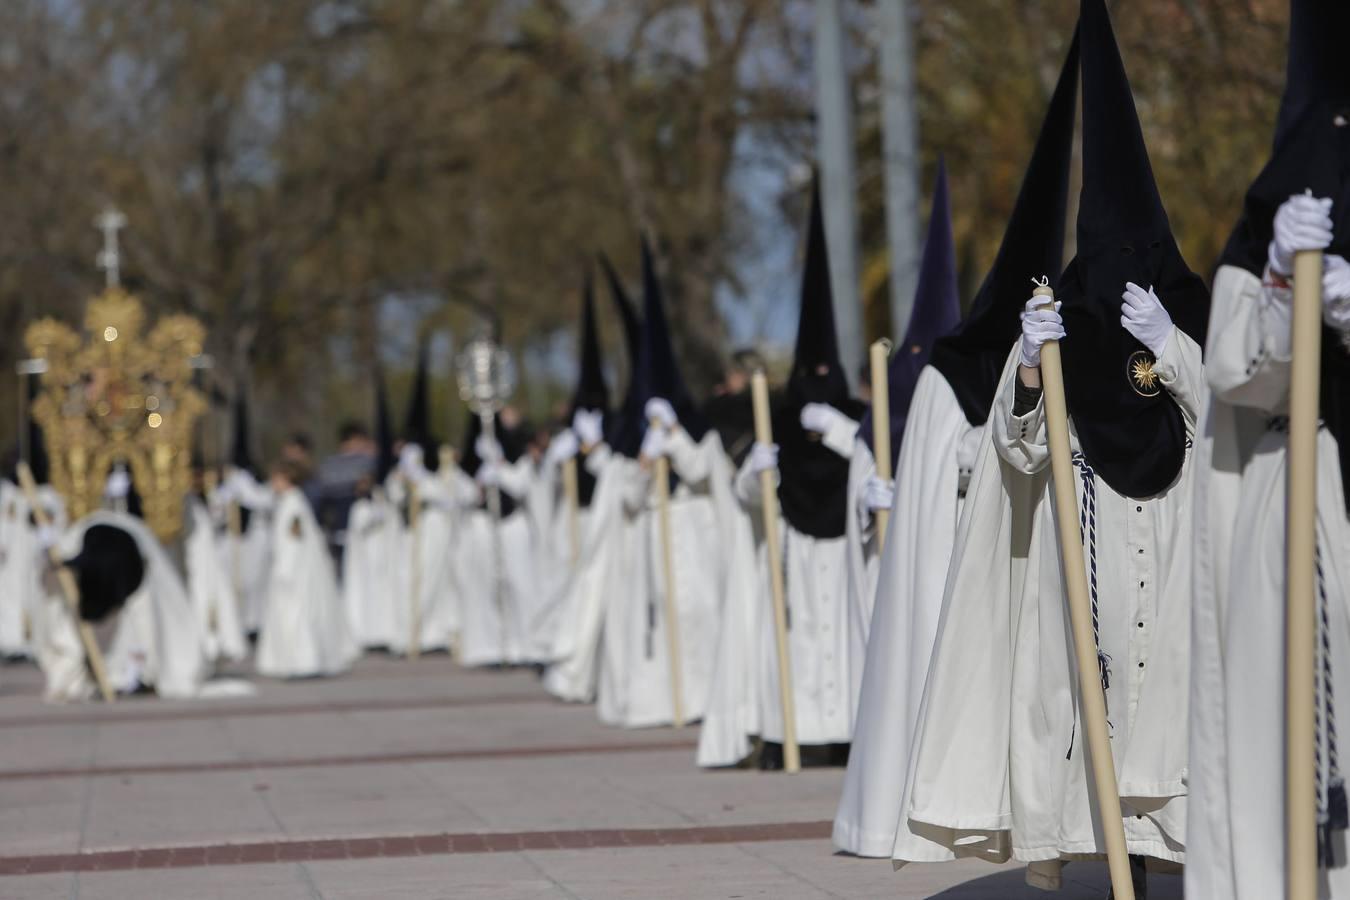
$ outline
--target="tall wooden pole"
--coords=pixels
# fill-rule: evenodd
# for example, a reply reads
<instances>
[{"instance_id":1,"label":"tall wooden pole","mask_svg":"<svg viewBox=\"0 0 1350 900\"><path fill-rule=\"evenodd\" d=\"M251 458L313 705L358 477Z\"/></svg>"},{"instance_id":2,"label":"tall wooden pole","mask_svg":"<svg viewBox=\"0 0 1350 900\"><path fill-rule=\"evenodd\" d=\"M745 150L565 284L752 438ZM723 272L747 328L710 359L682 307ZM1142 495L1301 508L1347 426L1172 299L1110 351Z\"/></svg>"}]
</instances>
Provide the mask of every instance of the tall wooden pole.
<instances>
[{"instance_id":1,"label":"tall wooden pole","mask_svg":"<svg viewBox=\"0 0 1350 900\"><path fill-rule=\"evenodd\" d=\"M1323 252L1302 251L1295 254L1293 280L1292 352L1287 471L1287 499L1286 712L1286 766L1287 900L1317 900L1316 784L1315 780L1316 592L1316 448L1319 423Z\"/></svg>"},{"instance_id":2,"label":"tall wooden pole","mask_svg":"<svg viewBox=\"0 0 1350 900\"><path fill-rule=\"evenodd\" d=\"M873 447L877 477L887 481L893 480L889 404L888 357L891 346L889 341L881 339L871 345L870 352L872 425L873 429ZM877 543L878 552L884 546L889 520L889 510L882 509L875 512Z\"/></svg>"},{"instance_id":3,"label":"tall wooden pole","mask_svg":"<svg viewBox=\"0 0 1350 900\"><path fill-rule=\"evenodd\" d=\"M664 454L654 459L654 488L656 496L660 547L662 556L664 587L664 613L669 663L674 728L682 728L685 724L684 704L682 680L682 662L673 554L672 531L670 519L670 461ZM649 423L649 428L661 428L660 422L653 420Z\"/></svg>"},{"instance_id":4,"label":"tall wooden pole","mask_svg":"<svg viewBox=\"0 0 1350 900\"><path fill-rule=\"evenodd\" d=\"M1104 689L1101 682L1097 648L1093 633L1089 590L1080 529L1059 342L1051 340L1042 346L1040 366L1064 584L1066 588L1079 683L1079 706L1090 761L1115 900L1135 900L1117 782L1108 729ZM1053 308L1053 290L1042 284L1032 293L1044 297L1048 308Z\"/></svg>"},{"instance_id":5,"label":"tall wooden pole","mask_svg":"<svg viewBox=\"0 0 1350 900\"><path fill-rule=\"evenodd\" d=\"M796 731L795 704L787 626L786 602L782 553L779 530L779 511L774 472L767 470L760 473L762 513L772 596L783 729L784 770L792 775L800 771L800 753ZM756 439L759 444L771 445L773 440L767 380L761 369L752 374L752 394Z\"/></svg>"},{"instance_id":6,"label":"tall wooden pole","mask_svg":"<svg viewBox=\"0 0 1350 900\"><path fill-rule=\"evenodd\" d=\"M74 574L64 563L54 542L47 549L49 559L56 570L66 607L74 622L87 662L103 700L109 704L115 702L115 695L107 676L105 662L91 626L81 618L79 610L79 590ZM16 468L21 488L28 499L35 522L42 528L52 528L52 522L38 494L37 486L28 463L21 460Z\"/></svg>"},{"instance_id":7,"label":"tall wooden pole","mask_svg":"<svg viewBox=\"0 0 1350 900\"><path fill-rule=\"evenodd\" d=\"M573 456L562 463L562 481L567 508L569 535L570 562L575 568L580 558L580 535L579 512L580 507L577 458Z\"/></svg>"}]
</instances>

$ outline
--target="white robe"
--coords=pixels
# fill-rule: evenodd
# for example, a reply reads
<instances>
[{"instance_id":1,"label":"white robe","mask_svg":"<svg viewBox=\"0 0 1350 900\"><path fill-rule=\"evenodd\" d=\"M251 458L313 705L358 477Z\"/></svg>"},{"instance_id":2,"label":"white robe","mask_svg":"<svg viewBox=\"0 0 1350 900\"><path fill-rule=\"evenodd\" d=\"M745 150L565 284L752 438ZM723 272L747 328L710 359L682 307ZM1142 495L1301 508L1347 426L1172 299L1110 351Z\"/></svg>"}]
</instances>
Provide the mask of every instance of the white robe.
<instances>
[{"instance_id":1,"label":"white robe","mask_svg":"<svg viewBox=\"0 0 1350 900\"><path fill-rule=\"evenodd\" d=\"M877 465L872 451L859 434L849 463L848 486L848 507L845 536L847 565L846 600L848 612L848 648L850 695L855 724L875 594L879 572L880 550L875 520L862 501L864 488L869 478L877 474Z\"/></svg>"},{"instance_id":2,"label":"white robe","mask_svg":"<svg viewBox=\"0 0 1350 900\"><path fill-rule=\"evenodd\" d=\"M393 555L377 563L375 591L391 593L389 648L397 653L406 654L412 641L414 589L418 606L420 651L449 649L460 628L457 577L452 553L458 515L455 485L463 476L457 470L441 475L426 474L417 485L418 518L415 527L398 525L397 535L389 541ZM390 496L399 504L406 504L406 486L400 477L389 482ZM394 559L402 577L391 577L388 559ZM410 577L415 564L417 568L417 579Z\"/></svg>"},{"instance_id":3,"label":"white robe","mask_svg":"<svg viewBox=\"0 0 1350 900\"><path fill-rule=\"evenodd\" d=\"M207 658L212 661L223 658L234 661L242 660L247 656L248 648L240 616L239 603L228 572L220 556L214 525L206 506L195 497L188 499L189 531L184 542L189 594L203 631Z\"/></svg>"},{"instance_id":4,"label":"white robe","mask_svg":"<svg viewBox=\"0 0 1350 900\"><path fill-rule=\"evenodd\" d=\"M462 530L454 545L456 581L460 588L460 634L461 660L465 666L510 665L537 662L538 648L530 635L530 626L542 601L536 570L537 536L527 502L534 475L532 461L525 455L515 463L503 467L499 490L516 501L516 508L497 523L485 508L475 508L465 512ZM466 484L456 490L468 492L470 481L463 472L459 473Z\"/></svg>"},{"instance_id":5,"label":"white robe","mask_svg":"<svg viewBox=\"0 0 1350 900\"><path fill-rule=\"evenodd\" d=\"M609 464L613 456L606 445L599 445L580 461L597 477L590 505L580 513L581 550L577 564L557 574L560 608L548 657L553 661L544 678L545 688L557 698L571 702L590 702L595 700L607 589L614 584L614 573L618 563L623 508L620 489L623 478L619 470Z\"/></svg>"},{"instance_id":6,"label":"white robe","mask_svg":"<svg viewBox=\"0 0 1350 900\"><path fill-rule=\"evenodd\" d=\"M895 473L895 499L873 604L869 598L870 620L854 736L841 799L834 822L833 839L837 848L864 857L889 857L893 850L913 741L957 527L963 483L971 474L960 470L958 459L975 457L974 446L964 455L960 447L977 443L984 429L971 427L946 378L935 368L926 367L918 378Z\"/></svg>"},{"instance_id":7,"label":"white robe","mask_svg":"<svg viewBox=\"0 0 1350 900\"><path fill-rule=\"evenodd\" d=\"M712 678L725 588L728 511L735 506L729 487L730 469L717 432L710 430L698 444L680 427L671 432L668 448L671 469L680 479L670 498L669 521L677 636L679 646L682 713L687 724L703 718ZM645 503L638 515L640 547L634 561L640 565L631 592L616 584L613 589L625 594L621 636L626 637L626 692L623 724L630 728L666 725L674 722L662 529L650 471L640 473Z\"/></svg>"},{"instance_id":8,"label":"white robe","mask_svg":"<svg viewBox=\"0 0 1350 900\"><path fill-rule=\"evenodd\" d=\"M406 555L406 539L399 512L381 491L375 497L358 499L351 507L343 563L342 594L348 620L358 644L365 648L394 646L398 636L398 626L401 620L396 611L399 600L407 595L407 568L399 563Z\"/></svg>"},{"instance_id":9,"label":"white robe","mask_svg":"<svg viewBox=\"0 0 1350 900\"><path fill-rule=\"evenodd\" d=\"M1289 353L1273 336L1285 328L1264 322L1261 281L1243 269L1224 265L1215 277L1205 366L1213 394L1199 448L1209 464L1196 485L1197 544L1191 695L1192 810L1187 837L1186 895L1197 900L1250 900L1284 896L1284 721L1285 508L1287 434L1267 426L1272 417L1288 415ZM1350 521L1347 517L1336 440L1323 428L1317 440L1317 539L1328 612L1333 692L1343 724L1350 687ZM1320 897L1350 898L1350 869L1343 865L1324 871ZM1342 773L1350 764L1341 748Z\"/></svg>"},{"instance_id":10,"label":"white robe","mask_svg":"<svg viewBox=\"0 0 1350 900\"><path fill-rule=\"evenodd\" d=\"M294 487L278 496L273 513L273 543L266 612L258 642L257 667L260 674L275 677L301 677L336 674L347 669L361 653L348 626L326 541L303 494Z\"/></svg>"},{"instance_id":11,"label":"white robe","mask_svg":"<svg viewBox=\"0 0 1350 900\"><path fill-rule=\"evenodd\" d=\"M27 498L17 485L5 481L0 483L0 656L27 656L32 654L31 642L35 618L39 615L46 594L42 584L46 554L41 544L37 527L32 522L32 510ZM66 527L66 517L63 499L51 487L43 485L38 488L39 496L58 534Z\"/></svg>"},{"instance_id":12,"label":"white robe","mask_svg":"<svg viewBox=\"0 0 1350 900\"><path fill-rule=\"evenodd\" d=\"M271 495L266 486L254 480L249 496L239 499L241 506L249 510L248 523L242 534L237 537L224 528L219 539L220 552L224 567L239 600L242 625L247 633L256 633L261 627L265 614L268 589L268 574L271 568L272 532L270 516ZM211 497L211 506L216 522L228 522L228 506L217 497Z\"/></svg>"},{"instance_id":13,"label":"white robe","mask_svg":"<svg viewBox=\"0 0 1350 900\"><path fill-rule=\"evenodd\" d=\"M86 529L95 525L107 525L124 530L133 537L144 561L144 579L119 612L112 641L105 653L106 674L115 690L130 691L139 684L152 687L161 698L186 698L198 695L210 669L204 632L185 585L164 548L141 520L122 513L99 511L81 520L63 534L57 546L63 558L70 559L79 553ZM88 674L75 622L59 593L46 596L35 629L35 654L46 679L46 700L80 700L92 697L95 686Z\"/></svg>"},{"instance_id":14,"label":"white robe","mask_svg":"<svg viewBox=\"0 0 1350 900\"><path fill-rule=\"evenodd\" d=\"M1014 351L1005 369L970 488L947 583L939 629L922 705L917 743L893 855L895 861L938 861L960 855L1003 861L1010 857L1038 864L1028 871L1033 883L1056 886L1060 860L1102 854L1089 801L1089 776L1077 714L1076 679L1064 600L1042 403L1021 418L1011 415L1017 359ZM1089 480L1095 492L1101 651L1110 658L1111 682L1106 698L1129 852L1176 862L1184 860L1186 778L1186 694L1191 582L1191 454L1188 449L1180 477L1163 493L1148 499L1123 498L1095 474ZM1180 407L1189 436L1205 391L1199 346L1175 329L1154 369ZM1082 509L1084 485L1075 468L1075 489Z\"/></svg>"}]
</instances>

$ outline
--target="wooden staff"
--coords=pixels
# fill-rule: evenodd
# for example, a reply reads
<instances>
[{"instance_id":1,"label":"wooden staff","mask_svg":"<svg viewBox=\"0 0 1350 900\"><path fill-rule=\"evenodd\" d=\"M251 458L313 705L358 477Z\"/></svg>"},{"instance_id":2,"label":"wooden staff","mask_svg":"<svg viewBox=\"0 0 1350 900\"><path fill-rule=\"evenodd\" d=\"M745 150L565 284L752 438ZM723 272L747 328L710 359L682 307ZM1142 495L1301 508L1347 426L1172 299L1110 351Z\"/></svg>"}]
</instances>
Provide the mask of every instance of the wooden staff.
<instances>
[{"instance_id":1,"label":"wooden staff","mask_svg":"<svg viewBox=\"0 0 1350 900\"><path fill-rule=\"evenodd\" d=\"M873 447L877 476L887 482L893 479L890 437L888 360L891 343L884 338L872 344L870 350L872 423L873 427ZM890 511L882 509L875 512L877 549L884 547Z\"/></svg>"},{"instance_id":2,"label":"wooden staff","mask_svg":"<svg viewBox=\"0 0 1350 900\"><path fill-rule=\"evenodd\" d=\"M670 460L663 454L654 460L654 478L657 503L657 513L663 565L665 629L668 649L674 728L682 728L685 724L682 682L682 663L678 615L675 595L676 585L670 517ZM652 420L649 424L649 428L662 428L659 422Z\"/></svg>"},{"instance_id":3,"label":"wooden staff","mask_svg":"<svg viewBox=\"0 0 1350 900\"><path fill-rule=\"evenodd\" d=\"M54 543L47 548L48 558L56 570L68 613L72 616L89 666L103 700L107 703L115 703L115 694L108 679L104 659L90 624L81 618L79 610L79 589L74 574L64 563ZM21 488L30 503L35 521L40 528L52 528L52 522L38 494L37 486L27 462L20 460L16 468Z\"/></svg>"},{"instance_id":4,"label":"wooden staff","mask_svg":"<svg viewBox=\"0 0 1350 900\"><path fill-rule=\"evenodd\" d=\"M580 535L579 512L580 507L577 460L575 456L562 463L562 482L567 505L571 563L575 568L580 558Z\"/></svg>"},{"instance_id":5,"label":"wooden staff","mask_svg":"<svg viewBox=\"0 0 1350 900\"><path fill-rule=\"evenodd\" d=\"M1080 522L1070 444L1061 355L1058 341L1052 340L1042 345L1040 369L1064 582L1066 587L1079 682L1079 705L1094 781L1114 896L1118 900L1135 900L1115 769L1109 737L1104 689L1101 683L1097 648L1093 633L1088 580L1080 534ZM1039 283L1032 295L1046 298L1046 309L1054 309L1054 294L1048 284Z\"/></svg>"},{"instance_id":6,"label":"wooden staff","mask_svg":"<svg viewBox=\"0 0 1350 900\"><path fill-rule=\"evenodd\" d=\"M439 454L439 473L448 490L453 491L454 473L458 466L458 455L455 449L449 445L442 445ZM448 647L452 658L460 659L460 644L458 631L452 631L448 636Z\"/></svg>"},{"instance_id":7,"label":"wooden staff","mask_svg":"<svg viewBox=\"0 0 1350 900\"><path fill-rule=\"evenodd\" d=\"M786 602L782 554L779 532L779 511L774 472L766 469L760 473L761 501L773 607L783 729L784 770L791 775L800 772L800 753L796 731L795 708L787 625ZM773 441L767 379L762 369L752 374L752 393L756 441L768 447Z\"/></svg>"},{"instance_id":8,"label":"wooden staff","mask_svg":"<svg viewBox=\"0 0 1350 900\"><path fill-rule=\"evenodd\" d=\"M1295 253L1293 280L1292 344L1287 473L1288 496L1286 545L1287 567L1286 645L1286 758L1287 900L1317 900L1317 881L1315 752L1316 628L1316 447L1319 427L1323 252L1319 250Z\"/></svg>"},{"instance_id":9,"label":"wooden staff","mask_svg":"<svg viewBox=\"0 0 1350 900\"><path fill-rule=\"evenodd\" d=\"M410 660L417 660L420 656L420 640L422 623L421 592L420 501L420 492L416 483L410 479L407 485L408 514L411 545L410 639L407 655Z\"/></svg>"}]
</instances>

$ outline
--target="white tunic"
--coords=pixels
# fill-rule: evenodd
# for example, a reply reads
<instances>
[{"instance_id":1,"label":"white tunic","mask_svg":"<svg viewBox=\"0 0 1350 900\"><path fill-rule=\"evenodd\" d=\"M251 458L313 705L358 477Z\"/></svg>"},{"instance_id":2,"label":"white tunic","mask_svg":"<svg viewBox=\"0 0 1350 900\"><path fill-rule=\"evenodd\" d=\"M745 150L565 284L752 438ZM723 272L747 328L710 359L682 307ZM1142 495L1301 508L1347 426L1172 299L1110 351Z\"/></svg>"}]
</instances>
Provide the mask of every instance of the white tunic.
<instances>
[{"instance_id":1,"label":"white tunic","mask_svg":"<svg viewBox=\"0 0 1350 900\"><path fill-rule=\"evenodd\" d=\"M363 648L393 647L399 635L396 607L407 594L407 567L401 564L407 554L404 531L399 511L381 491L372 497L357 500L350 510L343 564L342 592L344 604L354 637Z\"/></svg>"},{"instance_id":2,"label":"white tunic","mask_svg":"<svg viewBox=\"0 0 1350 900\"><path fill-rule=\"evenodd\" d=\"M214 525L206 506L194 497L188 500L189 532L186 537L185 550L189 594L205 637L207 658L212 661L223 658L234 661L242 660L247 656L248 648L240 616L239 603L228 573L220 556Z\"/></svg>"},{"instance_id":3,"label":"white tunic","mask_svg":"<svg viewBox=\"0 0 1350 900\"><path fill-rule=\"evenodd\" d=\"M465 476L456 469L442 475L425 474L417 484L414 496L418 507L417 524L404 527L393 509L393 523L386 526L384 546L393 554L378 563L371 588L375 593L375 602L386 605L389 630L386 646L397 653L406 654L412 642L414 599L419 622L419 651L449 649L460 627L457 578L452 551L458 516L454 485ZM401 505L407 502L407 484L397 476L389 482L390 495ZM399 575L390 576L390 568L399 568ZM411 577L416 566L417 578Z\"/></svg>"},{"instance_id":4,"label":"white tunic","mask_svg":"<svg viewBox=\"0 0 1350 900\"><path fill-rule=\"evenodd\" d=\"M22 490L7 482L8 490L0 490L4 497L0 504L0 590L0 655L30 655L32 651L30 644L35 617L39 614L45 595L42 579L46 564L46 554L32 517L32 508ZM38 486L39 499L52 521L57 535L67 526L64 500L48 485Z\"/></svg>"},{"instance_id":5,"label":"white tunic","mask_svg":"<svg viewBox=\"0 0 1350 900\"><path fill-rule=\"evenodd\" d=\"M292 487L278 497L273 514L272 563L268 581L267 609L257 647L257 668L261 674L274 677L301 677L336 674L347 669L361 653L347 623L336 581L333 562L324 537L302 492Z\"/></svg>"},{"instance_id":6,"label":"white tunic","mask_svg":"<svg viewBox=\"0 0 1350 900\"><path fill-rule=\"evenodd\" d=\"M1077 715L1076 680L1063 591L1042 405L1021 417L1012 416L1015 351L1004 372L961 522L920 717L915 758L893 856L899 862L950 859L954 854L1047 863L1032 874L1054 884L1061 859L1102 854L1089 801L1089 777ZM1191 466L1189 450L1181 474L1168 490L1147 500L1119 496L1096 474L1074 478L1081 510L1087 485L1095 495L1096 565L1100 615L1099 648L1111 660L1107 705L1129 852L1174 861L1184 859L1186 777L1186 694L1191 582ZM1179 406L1190 436L1205 389L1198 345L1175 329L1154 369Z\"/></svg>"},{"instance_id":7,"label":"white tunic","mask_svg":"<svg viewBox=\"0 0 1350 900\"><path fill-rule=\"evenodd\" d=\"M460 629L461 661L467 666L536 662L534 642L530 638L529 626L542 600L536 574L536 533L525 502L533 479L533 464L527 456L514 463L503 467L500 491L518 502L516 508L498 523L482 507L466 513L461 537L454 542L456 581L460 588Z\"/></svg>"},{"instance_id":8,"label":"white tunic","mask_svg":"<svg viewBox=\"0 0 1350 900\"><path fill-rule=\"evenodd\" d=\"M272 532L270 516L271 496L265 485L253 480L248 496L234 499L249 510L248 523L242 534L237 536L226 530L221 535L219 544L224 566L240 602L242 625L250 633L259 631L265 614L272 546ZM219 497L213 496L210 501L214 517L218 522L228 520L228 504Z\"/></svg>"},{"instance_id":9,"label":"white tunic","mask_svg":"<svg viewBox=\"0 0 1350 900\"><path fill-rule=\"evenodd\" d=\"M874 604L868 599L871 615L853 741L841 799L834 822L833 839L838 849L865 857L889 857L893 849L922 695L931 656L959 515L961 491L970 473L961 471L960 460L974 458L983 429L970 426L947 380L937 369L925 367L917 382L895 473L896 488L886 545L882 553Z\"/></svg>"},{"instance_id":10,"label":"white tunic","mask_svg":"<svg viewBox=\"0 0 1350 900\"><path fill-rule=\"evenodd\" d=\"M681 427L671 431L668 447L671 469L680 479L670 498L669 523L680 674L682 710L686 723L703 717L712 678L727 570L728 511L735 506L729 488L730 470L717 433L711 429L697 445ZM614 618L615 636L624 643L621 671L611 673L625 684L621 724L631 728L672 724L674 720L666 596L667 589L661 524L650 472L635 466L627 469L632 477L629 500L642 503L634 512L633 581L612 585L617 613Z\"/></svg>"},{"instance_id":11,"label":"white tunic","mask_svg":"<svg viewBox=\"0 0 1350 900\"><path fill-rule=\"evenodd\" d=\"M1290 367L1286 325L1271 322L1265 310L1260 279L1243 269L1224 265L1216 274L1205 368L1214 393L1199 447L1209 464L1197 484L1197 545L1191 698L1192 811L1187 838L1186 894L1198 900L1248 900L1284 896L1284 699L1285 517L1287 433L1269 426L1273 417L1287 415ZM1342 724L1350 691L1350 521L1347 516L1336 440L1323 428L1317 442L1317 540L1328 613L1333 692ZM1320 897L1350 898L1350 867L1326 869ZM1340 751L1342 772L1348 766L1344 750Z\"/></svg>"}]
</instances>

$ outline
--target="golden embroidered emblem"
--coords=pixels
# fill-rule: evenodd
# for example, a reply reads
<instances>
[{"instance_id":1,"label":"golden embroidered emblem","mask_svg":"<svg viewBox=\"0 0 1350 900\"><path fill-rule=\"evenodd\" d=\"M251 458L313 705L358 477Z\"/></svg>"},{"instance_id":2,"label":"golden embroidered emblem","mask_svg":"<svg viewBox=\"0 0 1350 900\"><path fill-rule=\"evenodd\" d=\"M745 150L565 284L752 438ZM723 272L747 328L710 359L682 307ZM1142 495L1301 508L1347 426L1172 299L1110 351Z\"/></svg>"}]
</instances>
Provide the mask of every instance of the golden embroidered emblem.
<instances>
[{"instance_id":1,"label":"golden embroidered emblem","mask_svg":"<svg viewBox=\"0 0 1350 900\"><path fill-rule=\"evenodd\" d=\"M1143 350L1132 353L1127 362L1127 376L1133 390L1141 396L1150 398L1158 395L1160 391L1159 379L1155 369L1156 359L1150 352Z\"/></svg>"}]
</instances>

